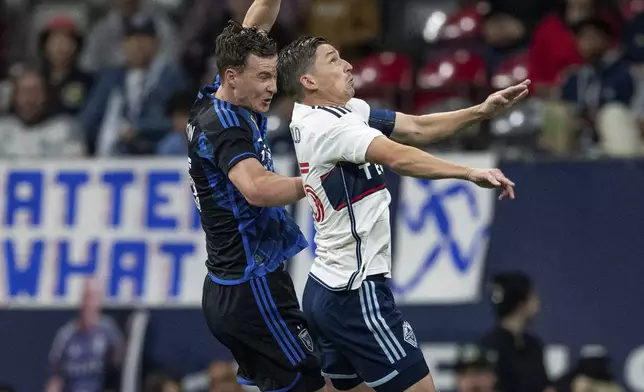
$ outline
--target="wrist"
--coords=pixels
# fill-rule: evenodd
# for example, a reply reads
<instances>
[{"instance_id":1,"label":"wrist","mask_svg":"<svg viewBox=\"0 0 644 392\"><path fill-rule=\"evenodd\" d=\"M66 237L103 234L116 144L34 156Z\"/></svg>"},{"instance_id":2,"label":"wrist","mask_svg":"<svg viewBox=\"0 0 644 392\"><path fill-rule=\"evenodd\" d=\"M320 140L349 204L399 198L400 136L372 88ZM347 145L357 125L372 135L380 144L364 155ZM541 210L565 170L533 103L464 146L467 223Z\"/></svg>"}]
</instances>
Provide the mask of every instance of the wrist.
<instances>
[{"instance_id":1,"label":"wrist","mask_svg":"<svg viewBox=\"0 0 644 392\"><path fill-rule=\"evenodd\" d=\"M473 173L475 169L473 168L465 167L465 175L464 173L463 179L467 181L473 182Z\"/></svg>"},{"instance_id":2,"label":"wrist","mask_svg":"<svg viewBox=\"0 0 644 392\"><path fill-rule=\"evenodd\" d=\"M482 103L471 107L471 115L473 119L473 121L481 121L485 120L489 117L485 111L484 108L484 104Z\"/></svg>"}]
</instances>

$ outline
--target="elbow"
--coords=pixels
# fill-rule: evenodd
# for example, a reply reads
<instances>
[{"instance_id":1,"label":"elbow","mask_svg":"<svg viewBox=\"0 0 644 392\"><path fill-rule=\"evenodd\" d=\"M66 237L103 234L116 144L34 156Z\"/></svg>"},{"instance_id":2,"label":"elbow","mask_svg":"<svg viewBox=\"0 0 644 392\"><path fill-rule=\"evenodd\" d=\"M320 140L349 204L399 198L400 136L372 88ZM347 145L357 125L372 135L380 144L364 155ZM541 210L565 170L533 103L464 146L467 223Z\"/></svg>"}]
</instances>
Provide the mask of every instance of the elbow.
<instances>
[{"instance_id":1,"label":"elbow","mask_svg":"<svg viewBox=\"0 0 644 392\"><path fill-rule=\"evenodd\" d=\"M393 171L399 174L404 175L409 172L409 167L411 163L409 159L407 159L404 157L397 157L391 161L387 166Z\"/></svg>"},{"instance_id":2,"label":"elbow","mask_svg":"<svg viewBox=\"0 0 644 392\"><path fill-rule=\"evenodd\" d=\"M248 191L243 194L247 202L251 205L255 207L264 207L268 206L267 200L265 196L259 189L255 188L255 189Z\"/></svg>"}]
</instances>

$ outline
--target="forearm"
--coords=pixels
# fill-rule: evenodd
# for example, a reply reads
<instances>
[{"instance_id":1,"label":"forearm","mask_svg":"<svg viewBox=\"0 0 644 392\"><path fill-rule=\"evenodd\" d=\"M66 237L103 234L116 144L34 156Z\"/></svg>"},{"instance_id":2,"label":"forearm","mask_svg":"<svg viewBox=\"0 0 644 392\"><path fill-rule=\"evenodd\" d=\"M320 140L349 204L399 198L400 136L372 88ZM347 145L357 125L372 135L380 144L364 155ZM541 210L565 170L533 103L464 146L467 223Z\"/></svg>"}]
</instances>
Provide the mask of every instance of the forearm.
<instances>
[{"instance_id":1,"label":"forearm","mask_svg":"<svg viewBox=\"0 0 644 392\"><path fill-rule=\"evenodd\" d=\"M465 109L449 112L431 114L413 117L414 126L412 132L396 132L392 135L395 140L408 145L421 146L429 144L448 137L485 119L479 104Z\"/></svg>"},{"instance_id":2,"label":"forearm","mask_svg":"<svg viewBox=\"0 0 644 392\"><path fill-rule=\"evenodd\" d=\"M272 173L258 180L256 185L258 190L255 200L249 201L253 204L264 207L283 206L294 204L298 201L305 197L304 189L301 178L285 177Z\"/></svg>"},{"instance_id":3,"label":"forearm","mask_svg":"<svg viewBox=\"0 0 644 392\"><path fill-rule=\"evenodd\" d=\"M469 172L471 168L438 158L413 147L407 147L390 166L392 170L401 175L406 176L425 179L445 179L449 178L467 180Z\"/></svg>"},{"instance_id":4,"label":"forearm","mask_svg":"<svg viewBox=\"0 0 644 392\"><path fill-rule=\"evenodd\" d=\"M244 27L257 27L257 28L268 32L272 27L276 20L280 10L281 0L255 0L247 12L243 24Z\"/></svg>"}]
</instances>

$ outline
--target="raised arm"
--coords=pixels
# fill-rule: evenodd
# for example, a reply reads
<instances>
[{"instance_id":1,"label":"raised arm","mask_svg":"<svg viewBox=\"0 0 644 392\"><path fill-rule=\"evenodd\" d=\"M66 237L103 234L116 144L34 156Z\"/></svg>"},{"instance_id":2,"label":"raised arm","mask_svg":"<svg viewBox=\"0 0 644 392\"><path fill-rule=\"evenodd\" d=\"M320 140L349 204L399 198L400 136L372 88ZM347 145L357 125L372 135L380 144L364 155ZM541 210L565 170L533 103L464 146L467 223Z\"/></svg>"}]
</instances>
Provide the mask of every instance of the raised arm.
<instances>
[{"instance_id":1,"label":"raised arm","mask_svg":"<svg viewBox=\"0 0 644 392\"><path fill-rule=\"evenodd\" d=\"M417 116L396 112L394 131L390 136L392 140L406 145L423 146L450 136L457 132L483 120L496 116L524 98L528 93L529 79L521 83L493 93L481 104L457 111Z\"/></svg>"},{"instance_id":2,"label":"raised arm","mask_svg":"<svg viewBox=\"0 0 644 392\"><path fill-rule=\"evenodd\" d=\"M514 198L514 184L497 169L477 169L461 165L438 158L415 148L393 141L384 135L381 131L366 124L361 117L350 113L334 125L329 132L321 133L313 139L313 147L318 153L316 159L328 162L349 162L360 164L367 162L386 166L400 175L428 179L445 179L449 178L467 180L485 188L499 188L503 190L500 199L507 196Z\"/></svg>"},{"instance_id":3,"label":"raised arm","mask_svg":"<svg viewBox=\"0 0 644 392\"><path fill-rule=\"evenodd\" d=\"M397 143L383 136L373 138L365 155L365 160L369 162L384 165L400 175L426 179L460 179L470 181L483 188L499 188L503 190L499 200L508 196L514 200L514 183L505 177L499 169L482 169L472 168L441 159L413 147Z\"/></svg>"},{"instance_id":4,"label":"raised arm","mask_svg":"<svg viewBox=\"0 0 644 392\"><path fill-rule=\"evenodd\" d=\"M281 0L255 0L248 10L242 25L245 27L256 27L260 30L263 30L269 32L276 20L280 10Z\"/></svg>"}]
</instances>

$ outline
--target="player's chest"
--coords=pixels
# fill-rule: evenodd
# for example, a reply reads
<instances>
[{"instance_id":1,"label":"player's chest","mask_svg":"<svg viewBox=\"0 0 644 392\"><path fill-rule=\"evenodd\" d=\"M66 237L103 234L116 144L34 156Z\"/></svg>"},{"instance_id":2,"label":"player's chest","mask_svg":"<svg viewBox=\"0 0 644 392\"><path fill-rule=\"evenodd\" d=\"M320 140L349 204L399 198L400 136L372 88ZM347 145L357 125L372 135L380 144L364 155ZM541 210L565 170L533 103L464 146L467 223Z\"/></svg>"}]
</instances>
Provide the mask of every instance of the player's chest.
<instances>
[{"instance_id":1,"label":"player's chest","mask_svg":"<svg viewBox=\"0 0 644 392\"><path fill-rule=\"evenodd\" d=\"M272 155L271 149L268 145L266 127L267 120L264 116L244 110L240 113L248 125L252 134L253 143L255 152L260 160L261 164L269 171L274 171Z\"/></svg>"}]
</instances>

